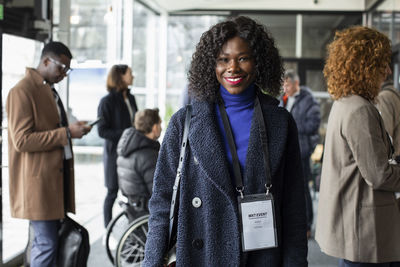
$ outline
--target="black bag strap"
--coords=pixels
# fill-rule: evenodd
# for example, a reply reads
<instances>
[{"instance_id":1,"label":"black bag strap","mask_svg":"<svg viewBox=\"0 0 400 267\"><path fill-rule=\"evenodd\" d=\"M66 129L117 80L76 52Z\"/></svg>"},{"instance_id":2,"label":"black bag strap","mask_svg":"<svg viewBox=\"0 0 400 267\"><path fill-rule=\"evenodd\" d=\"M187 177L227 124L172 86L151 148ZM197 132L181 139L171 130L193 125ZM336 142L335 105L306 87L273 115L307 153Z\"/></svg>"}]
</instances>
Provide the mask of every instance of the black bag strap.
<instances>
[{"instance_id":1,"label":"black bag strap","mask_svg":"<svg viewBox=\"0 0 400 267\"><path fill-rule=\"evenodd\" d=\"M236 185L236 189L240 194L243 199L244 186L242 180L242 176L240 168L239 161L235 144L228 116L221 96L219 96L218 101L218 105L227 139L231 154L232 158L232 162L235 181ZM254 111L256 118L259 123L259 133L262 144L263 157L264 161L266 184L265 182L266 194L269 194L270 189L272 186L272 181L270 169L269 159L268 142L268 138L267 134L265 121L263 115L261 105L259 99L259 95L256 96L255 101Z\"/></svg>"},{"instance_id":2,"label":"black bag strap","mask_svg":"<svg viewBox=\"0 0 400 267\"><path fill-rule=\"evenodd\" d=\"M191 118L192 110L192 104L188 104L186 107L186 114L182 141L177 172L173 188L173 192L171 202L170 212L169 219L169 226L168 245L168 249L172 246L174 242L173 237L173 232L176 228L177 220L177 215L179 200L179 188L182 170L185 154L186 149L189 130Z\"/></svg>"},{"instance_id":3,"label":"black bag strap","mask_svg":"<svg viewBox=\"0 0 400 267\"><path fill-rule=\"evenodd\" d=\"M255 100L255 111L257 118L258 123L259 121L259 130L260 138L262 143L262 147L264 163L266 180L265 188L266 188L268 194L270 189L272 186L272 180L270 167L269 156L268 143L268 139L266 127L264 117L262 111L261 104L259 100L259 96L257 96Z\"/></svg>"}]
</instances>

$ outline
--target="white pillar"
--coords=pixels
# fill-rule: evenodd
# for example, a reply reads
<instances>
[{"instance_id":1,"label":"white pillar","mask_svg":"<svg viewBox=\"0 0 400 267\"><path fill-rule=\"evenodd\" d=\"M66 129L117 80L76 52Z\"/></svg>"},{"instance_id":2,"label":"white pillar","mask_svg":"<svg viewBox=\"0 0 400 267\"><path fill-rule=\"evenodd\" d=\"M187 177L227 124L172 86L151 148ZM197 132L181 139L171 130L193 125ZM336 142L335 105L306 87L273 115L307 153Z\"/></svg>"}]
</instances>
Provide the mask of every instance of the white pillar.
<instances>
[{"instance_id":1,"label":"white pillar","mask_svg":"<svg viewBox=\"0 0 400 267\"><path fill-rule=\"evenodd\" d=\"M155 59L157 51L156 50L156 42L158 41L156 37L157 31L156 26L158 17L152 13L147 22L146 35L146 107L153 108L155 105L155 96L156 92L155 83L155 73L157 72L156 67L156 59Z\"/></svg>"},{"instance_id":2,"label":"white pillar","mask_svg":"<svg viewBox=\"0 0 400 267\"><path fill-rule=\"evenodd\" d=\"M107 62L113 63L116 61L117 55L117 24L117 6L118 8L117 0L113 0L108 10L106 15L107 27Z\"/></svg>"},{"instance_id":3,"label":"white pillar","mask_svg":"<svg viewBox=\"0 0 400 267\"><path fill-rule=\"evenodd\" d=\"M301 14L297 14L296 19L296 58L301 58L302 56L302 24L303 18Z\"/></svg>"},{"instance_id":4,"label":"white pillar","mask_svg":"<svg viewBox=\"0 0 400 267\"><path fill-rule=\"evenodd\" d=\"M132 60L133 38L133 1L131 0L124 0L123 3L123 8L121 13L123 17L123 26L121 39L122 49L122 58L121 58L123 62L130 66L132 65ZM136 38L141 38L138 36L136 36ZM121 22L121 17L120 20Z\"/></svg>"},{"instance_id":5,"label":"white pillar","mask_svg":"<svg viewBox=\"0 0 400 267\"><path fill-rule=\"evenodd\" d=\"M165 105L166 101L166 92L167 70L167 38L168 18L168 14L166 11L162 11L160 15L160 21L159 46L159 82L158 101L158 105L160 112L160 116L163 121L163 126L165 129L165 124L164 119L166 111Z\"/></svg>"},{"instance_id":6,"label":"white pillar","mask_svg":"<svg viewBox=\"0 0 400 267\"><path fill-rule=\"evenodd\" d=\"M59 17L60 19L59 24L59 28L58 37L59 41L63 43L67 46L69 47L70 43L70 24L71 4L71 0L63 0L59 1L60 6L59 10L60 12ZM67 112L69 105L69 80L68 75L63 81L58 84L58 90Z\"/></svg>"}]
</instances>

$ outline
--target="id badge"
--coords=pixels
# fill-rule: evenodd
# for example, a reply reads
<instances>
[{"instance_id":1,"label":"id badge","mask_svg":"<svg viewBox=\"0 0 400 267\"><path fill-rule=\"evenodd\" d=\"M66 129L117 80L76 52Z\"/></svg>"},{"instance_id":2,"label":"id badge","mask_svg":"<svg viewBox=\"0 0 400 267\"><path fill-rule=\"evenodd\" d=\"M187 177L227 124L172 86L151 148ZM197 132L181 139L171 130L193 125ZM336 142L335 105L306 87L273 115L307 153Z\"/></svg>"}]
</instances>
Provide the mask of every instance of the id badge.
<instances>
[{"instance_id":1,"label":"id badge","mask_svg":"<svg viewBox=\"0 0 400 267\"><path fill-rule=\"evenodd\" d=\"M273 198L271 194L255 194L244 196L244 198L238 197L240 219L241 223L242 249L244 252L249 251L278 247L275 218Z\"/></svg>"}]
</instances>

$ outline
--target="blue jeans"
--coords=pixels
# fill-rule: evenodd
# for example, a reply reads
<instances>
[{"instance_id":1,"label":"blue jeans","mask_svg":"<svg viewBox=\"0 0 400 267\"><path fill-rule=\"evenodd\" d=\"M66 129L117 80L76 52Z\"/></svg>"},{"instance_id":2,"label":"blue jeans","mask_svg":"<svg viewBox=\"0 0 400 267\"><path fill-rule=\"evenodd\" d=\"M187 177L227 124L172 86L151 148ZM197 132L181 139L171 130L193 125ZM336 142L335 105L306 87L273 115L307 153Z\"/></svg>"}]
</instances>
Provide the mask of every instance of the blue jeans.
<instances>
[{"instance_id":1,"label":"blue jeans","mask_svg":"<svg viewBox=\"0 0 400 267\"><path fill-rule=\"evenodd\" d=\"M31 253L31 267L54 267L56 263L57 250L58 246L58 232L60 225L60 220L45 220L39 221L35 220L30 222L33 227L34 231L34 239L32 244Z\"/></svg>"},{"instance_id":2,"label":"blue jeans","mask_svg":"<svg viewBox=\"0 0 400 267\"><path fill-rule=\"evenodd\" d=\"M396 262L380 263L369 263L353 262L343 259L339 259L339 267L400 267L400 262Z\"/></svg>"}]
</instances>

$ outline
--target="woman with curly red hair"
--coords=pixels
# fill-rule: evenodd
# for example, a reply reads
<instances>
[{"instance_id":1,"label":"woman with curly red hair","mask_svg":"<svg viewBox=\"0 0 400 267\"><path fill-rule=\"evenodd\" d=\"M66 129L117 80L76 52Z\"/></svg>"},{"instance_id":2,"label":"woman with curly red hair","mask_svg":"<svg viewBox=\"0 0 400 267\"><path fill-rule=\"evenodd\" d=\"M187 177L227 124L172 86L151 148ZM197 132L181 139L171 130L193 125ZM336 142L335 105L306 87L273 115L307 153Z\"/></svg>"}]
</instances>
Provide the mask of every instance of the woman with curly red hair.
<instances>
[{"instance_id":1,"label":"woman with curly red hair","mask_svg":"<svg viewBox=\"0 0 400 267\"><path fill-rule=\"evenodd\" d=\"M316 239L324 253L339 258L339 266L400 266L400 211L394 193L400 191L400 165L390 164L392 155L391 144L378 111L374 105L381 84L390 72L389 67L391 52L390 40L382 33L367 27L356 26L336 33L335 39L328 47L328 57L324 70L329 92L335 100L329 116L325 145L316 231Z\"/></svg>"}]
</instances>

